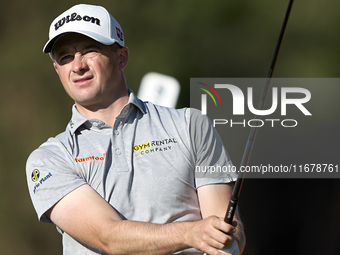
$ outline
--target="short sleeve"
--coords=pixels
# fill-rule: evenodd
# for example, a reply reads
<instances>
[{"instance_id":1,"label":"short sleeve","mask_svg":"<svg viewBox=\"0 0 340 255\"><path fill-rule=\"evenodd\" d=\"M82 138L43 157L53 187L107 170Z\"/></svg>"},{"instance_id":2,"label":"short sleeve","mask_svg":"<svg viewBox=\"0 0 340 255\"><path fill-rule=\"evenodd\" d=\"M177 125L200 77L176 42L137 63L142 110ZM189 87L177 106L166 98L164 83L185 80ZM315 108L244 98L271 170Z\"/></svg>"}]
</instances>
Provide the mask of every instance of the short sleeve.
<instances>
[{"instance_id":1,"label":"short sleeve","mask_svg":"<svg viewBox=\"0 0 340 255\"><path fill-rule=\"evenodd\" d=\"M219 135L209 119L206 115L202 115L200 111L192 108L188 110L190 114L189 129L191 144L191 149L194 156L195 154L195 179L197 188L203 185L221 183L227 183L236 181L237 175L235 168L233 166L229 156Z\"/></svg>"},{"instance_id":2,"label":"short sleeve","mask_svg":"<svg viewBox=\"0 0 340 255\"><path fill-rule=\"evenodd\" d=\"M28 187L32 202L40 221L45 222L52 222L46 217L45 212L66 195L72 191L85 183L85 181L75 170L72 157L61 143L55 139L52 138L30 154L26 164L26 174Z\"/></svg>"}]
</instances>

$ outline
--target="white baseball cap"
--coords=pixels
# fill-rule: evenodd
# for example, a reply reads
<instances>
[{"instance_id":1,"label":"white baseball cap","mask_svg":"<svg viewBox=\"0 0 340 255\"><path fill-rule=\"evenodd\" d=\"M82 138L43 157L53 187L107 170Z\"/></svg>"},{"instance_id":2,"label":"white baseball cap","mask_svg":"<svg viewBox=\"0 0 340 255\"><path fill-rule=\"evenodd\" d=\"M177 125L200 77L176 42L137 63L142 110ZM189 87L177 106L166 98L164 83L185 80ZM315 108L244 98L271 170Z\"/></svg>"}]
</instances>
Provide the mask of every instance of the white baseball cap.
<instances>
[{"instance_id":1,"label":"white baseball cap","mask_svg":"<svg viewBox=\"0 0 340 255\"><path fill-rule=\"evenodd\" d=\"M60 15L51 23L49 31L49 41L45 45L43 49L43 53L50 53L56 40L63 34L72 32L75 33L79 33L89 37L105 45L110 45L116 42L124 47L124 39L122 29L118 22L114 18L106 9L100 6L88 5L84 4L80 4L72 7Z\"/></svg>"}]
</instances>

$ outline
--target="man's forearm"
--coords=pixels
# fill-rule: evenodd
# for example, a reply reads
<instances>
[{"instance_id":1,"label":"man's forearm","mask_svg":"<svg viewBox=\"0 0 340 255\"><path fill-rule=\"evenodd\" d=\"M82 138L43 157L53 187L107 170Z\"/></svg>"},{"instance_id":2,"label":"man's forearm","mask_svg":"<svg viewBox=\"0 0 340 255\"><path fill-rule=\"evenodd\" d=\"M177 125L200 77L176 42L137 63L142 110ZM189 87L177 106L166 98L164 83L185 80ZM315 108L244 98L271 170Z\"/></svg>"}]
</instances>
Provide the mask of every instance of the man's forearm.
<instances>
[{"instance_id":1,"label":"man's forearm","mask_svg":"<svg viewBox=\"0 0 340 255\"><path fill-rule=\"evenodd\" d=\"M183 222L163 224L164 225L124 220L122 220L113 208L97 193L89 185L83 185L78 188L67 195L46 212L46 216L50 218L58 227L80 242L100 250L108 254L168 254L191 247L205 252L209 254L217 254L218 250L231 245L234 239L225 232L230 234L235 233L235 228L216 216L209 216L202 220L191 222Z\"/></svg>"},{"instance_id":2,"label":"man's forearm","mask_svg":"<svg viewBox=\"0 0 340 255\"><path fill-rule=\"evenodd\" d=\"M209 254L217 254L218 250L222 249L227 245L231 245L234 239L229 234L235 232L235 228L216 216L212 216L202 220L191 222L180 222L164 224L162 225L158 224L128 221L115 221L103 232L112 233L101 237L101 244L102 250L111 255L112 254L169 254L192 247L198 250L203 251Z\"/></svg>"},{"instance_id":3,"label":"man's forearm","mask_svg":"<svg viewBox=\"0 0 340 255\"><path fill-rule=\"evenodd\" d=\"M125 221L117 221L113 223L106 233L112 233L105 236L103 235L101 239L101 249L108 254L160 254L167 254L182 250L190 247L189 242L186 237L193 223L187 222L183 222L164 224L165 225L123 220Z\"/></svg>"}]
</instances>

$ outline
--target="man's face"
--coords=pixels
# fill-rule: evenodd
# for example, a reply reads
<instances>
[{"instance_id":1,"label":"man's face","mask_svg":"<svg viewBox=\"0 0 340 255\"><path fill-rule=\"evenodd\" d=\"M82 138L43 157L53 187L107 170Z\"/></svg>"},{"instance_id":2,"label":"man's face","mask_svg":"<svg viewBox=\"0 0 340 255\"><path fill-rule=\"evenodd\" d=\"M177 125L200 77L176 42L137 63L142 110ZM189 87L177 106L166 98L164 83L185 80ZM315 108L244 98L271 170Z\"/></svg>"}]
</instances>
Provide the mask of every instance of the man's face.
<instances>
[{"instance_id":1,"label":"man's face","mask_svg":"<svg viewBox=\"0 0 340 255\"><path fill-rule=\"evenodd\" d=\"M54 61L54 66L65 89L68 94L75 102L77 106L89 108L93 110L97 110L101 108L106 107L120 97L126 90L125 86L121 86L124 79L123 70L127 64L128 52L127 48L120 48L116 45L104 45L80 34L71 33L65 35L58 39L53 48L52 54Z\"/></svg>"}]
</instances>

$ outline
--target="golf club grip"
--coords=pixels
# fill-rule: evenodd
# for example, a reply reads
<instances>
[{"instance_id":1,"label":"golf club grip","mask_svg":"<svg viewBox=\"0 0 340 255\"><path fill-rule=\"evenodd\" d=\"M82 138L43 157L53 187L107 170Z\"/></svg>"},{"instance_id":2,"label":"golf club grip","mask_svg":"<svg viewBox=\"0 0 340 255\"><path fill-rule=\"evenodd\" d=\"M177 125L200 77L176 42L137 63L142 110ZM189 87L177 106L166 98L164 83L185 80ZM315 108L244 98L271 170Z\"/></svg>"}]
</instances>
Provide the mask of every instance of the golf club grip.
<instances>
[{"instance_id":1,"label":"golf club grip","mask_svg":"<svg viewBox=\"0 0 340 255\"><path fill-rule=\"evenodd\" d=\"M238 199L237 197L233 197L233 195L230 199L229 203L224 220L226 223L231 224L236 210Z\"/></svg>"},{"instance_id":2,"label":"golf club grip","mask_svg":"<svg viewBox=\"0 0 340 255\"><path fill-rule=\"evenodd\" d=\"M233 188L233 189L228 206L224 220L226 223L231 224L235 213L241 189L243 185L245 173L243 172L239 172L238 177Z\"/></svg>"}]
</instances>

